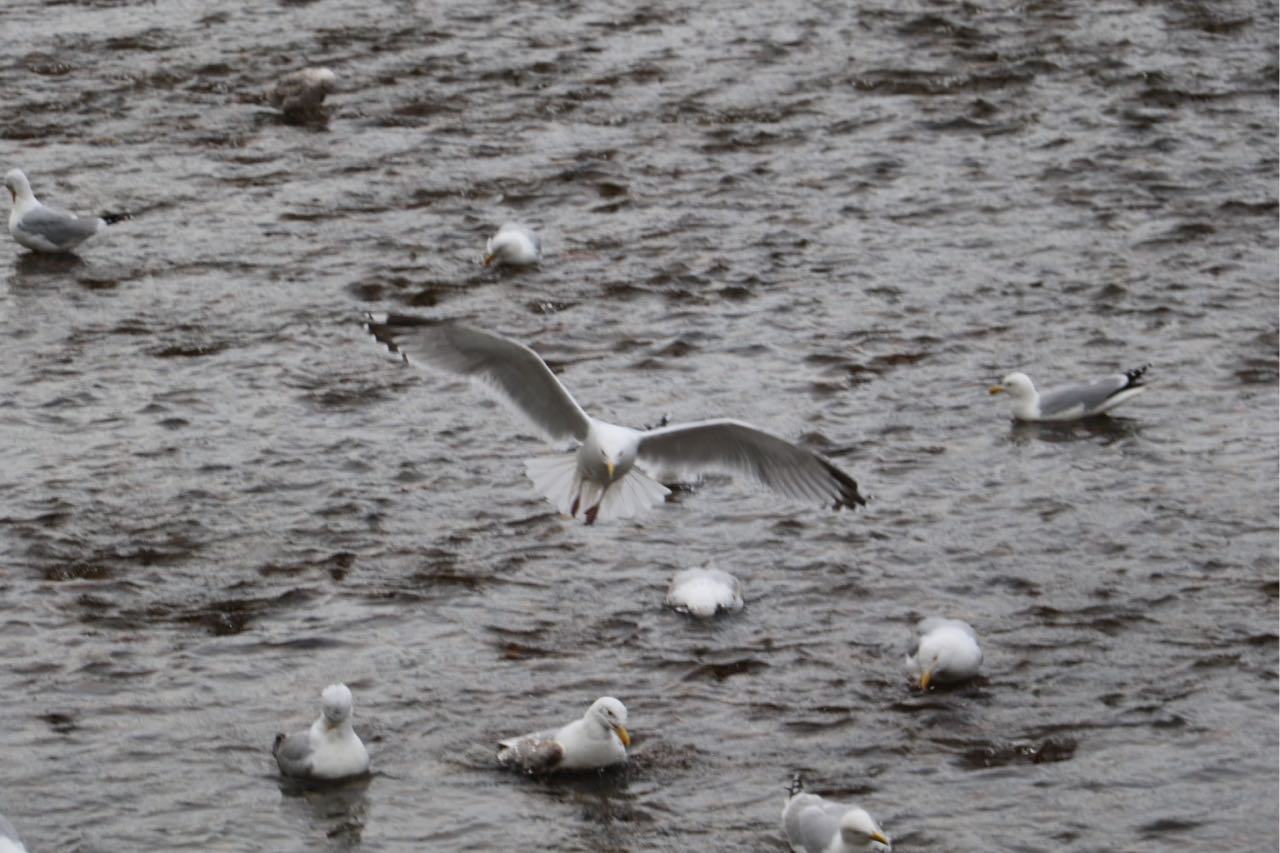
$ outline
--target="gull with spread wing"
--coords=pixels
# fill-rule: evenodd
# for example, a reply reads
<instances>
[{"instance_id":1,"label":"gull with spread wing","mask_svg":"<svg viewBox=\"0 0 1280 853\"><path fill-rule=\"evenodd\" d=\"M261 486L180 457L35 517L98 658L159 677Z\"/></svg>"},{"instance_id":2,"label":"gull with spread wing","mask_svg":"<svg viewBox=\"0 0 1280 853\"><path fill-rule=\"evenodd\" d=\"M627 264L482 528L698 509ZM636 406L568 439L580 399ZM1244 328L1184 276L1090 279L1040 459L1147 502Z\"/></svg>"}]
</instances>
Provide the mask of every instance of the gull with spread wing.
<instances>
[{"instance_id":1,"label":"gull with spread wing","mask_svg":"<svg viewBox=\"0 0 1280 853\"><path fill-rule=\"evenodd\" d=\"M460 323L393 314L380 322L370 319L366 326L374 337L404 359L477 380L511 403L553 440L575 439L580 446L567 454L526 461L526 471L536 488L565 514L591 523L614 518L627 518L663 501L669 490L636 467L670 471L726 470L746 474L764 485L794 499L830 504L835 509L865 504L854 480L826 459L789 441L737 420L717 419L638 430L589 417L536 353L522 344Z\"/></svg>"}]
</instances>

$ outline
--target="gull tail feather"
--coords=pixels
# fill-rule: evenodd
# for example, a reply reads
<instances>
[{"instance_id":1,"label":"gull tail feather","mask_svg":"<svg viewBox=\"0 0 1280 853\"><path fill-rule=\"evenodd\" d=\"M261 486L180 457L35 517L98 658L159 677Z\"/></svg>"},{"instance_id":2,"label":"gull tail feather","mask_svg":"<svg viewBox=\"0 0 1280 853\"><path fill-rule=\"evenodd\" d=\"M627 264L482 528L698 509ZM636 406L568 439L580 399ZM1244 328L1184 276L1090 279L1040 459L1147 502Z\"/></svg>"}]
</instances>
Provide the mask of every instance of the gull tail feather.
<instances>
[{"instance_id":1,"label":"gull tail feather","mask_svg":"<svg viewBox=\"0 0 1280 853\"><path fill-rule=\"evenodd\" d=\"M536 489L548 499L562 514L571 516L584 507L573 505L579 500L580 482L577 472L577 455L575 451L563 454L526 460L525 465L526 473Z\"/></svg>"},{"instance_id":2,"label":"gull tail feather","mask_svg":"<svg viewBox=\"0 0 1280 853\"><path fill-rule=\"evenodd\" d=\"M606 490L600 504L598 519L628 518L664 501L670 490L662 484L633 468L621 480L614 483Z\"/></svg>"}]
</instances>

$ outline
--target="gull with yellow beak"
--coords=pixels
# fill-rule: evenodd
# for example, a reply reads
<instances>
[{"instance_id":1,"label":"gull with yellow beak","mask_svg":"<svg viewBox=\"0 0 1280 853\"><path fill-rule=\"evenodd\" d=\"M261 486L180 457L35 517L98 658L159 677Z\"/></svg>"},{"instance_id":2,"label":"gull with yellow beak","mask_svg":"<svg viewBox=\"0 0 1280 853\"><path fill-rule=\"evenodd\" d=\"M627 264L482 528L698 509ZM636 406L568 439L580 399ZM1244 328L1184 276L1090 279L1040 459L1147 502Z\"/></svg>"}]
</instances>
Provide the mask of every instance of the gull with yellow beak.
<instances>
[{"instance_id":1,"label":"gull with yellow beak","mask_svg":"<svg viewBox=\"0 0 1280 853\"><path fill-rule=\"evenodd\" d=\"M814 794L804 792L798 775L789 787L789 797L782 813L783 832L793 853L852 853L865 850L891 851L891 840L871 815L860 807L833 801Z\"/></svg>"},{"instance_id":2,"label":"gull with yellow beak","mask_svg":"<svg viewBox=\"0 0 1280 853\"><path fill-rule=\"evenodd\" d=\"M535 774L563 771L595 770L625 762L631 739L626 727L627 711L620 701L612 697L601 697L593 703L582 718L555 729L538 732L500 741L499 764Z\"/></svg>"},{"instance_id":3,"label":"gull with yellow beak","mask_svg":"<svg viewBox=\"0 0 1280 853\"><path fill-rule=\"evenodd\" d=\"M1145 390L1142 378L1151 365L1147 365L1090 382L1055 387L1039 393L1028 376L1021 372L1010 373L997 385L990 388L989 393L993 395L1007 393L1011 399L1013 418L1024 421L1064 421L1081 419L1100 415Z\"/></svg>"},{"instance_id":4,"label":"gull with yellow beak","mask_svg":"<svg viewBox=\"0 0 1280 853\"><path fill-rule=\"evenodd\" d=\"M948 684L958 683L973 677L979 672L983 657L974 629L964 621L934 617L922 620L917 626L919 634L915 652L907 658L907 665L921 690L927 690L931 683Z\"/></svg>"},{"instance_id":5,"label":"gull with yellow beak","mask_svg":"<svg viewBox=\"0 0 1280 853\"><path fill-rule=\"evenodd\" d=\"M515 223L505 223L499 229L487 242L483 265L488 266L495 264L517 267L526 267L540 263L542 251L540 238L530 229Z\"/></svg>"},{"instance_id":6,"label":"gull with yellow beak","mask_svg":"<svg viewBox=\"0 0 1280 853\"><path fill-rule=\"evenodd\" d=\"M370 319L365 328L395 355L478 381L517 408L553 440L574 439L580 446L566 454L526 461L526 471L536 488L563 513L591 524L598 519L627 518L663 501L670 490L635 466L666 471L726 470L744 474L788 497L830 505L835 509L865 504L855 481L833 464L813 452L743 422L726 419L700 421L641 430L609 423L588 416L537 354L522 344L463 324L393 314L381 322Z\"/></svg>"}]
</instances>

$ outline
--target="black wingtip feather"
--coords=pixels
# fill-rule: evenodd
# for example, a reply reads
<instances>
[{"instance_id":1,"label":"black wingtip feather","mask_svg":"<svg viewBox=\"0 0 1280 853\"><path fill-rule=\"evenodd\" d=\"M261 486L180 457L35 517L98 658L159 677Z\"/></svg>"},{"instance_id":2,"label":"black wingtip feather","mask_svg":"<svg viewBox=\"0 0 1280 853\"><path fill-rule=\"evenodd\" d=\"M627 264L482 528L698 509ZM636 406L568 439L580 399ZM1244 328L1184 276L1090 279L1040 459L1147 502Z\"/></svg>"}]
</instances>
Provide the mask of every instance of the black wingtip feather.
<instances>
[{"instance_id":1,"label":"black wingtip feather","mask_svg":"<svg viewBox=\"0 0 1280 853\"><path fill-rule=\"evenodd\" d=\"M125 212L120 212L118 213L103 213L100 218L108 225L113 225L119 222L132 219L131 213Z\"/></svg>"},{"instance_id":2,"label":"black wingtip feather","mask_svg":"<svg viewBox=\"0 0 1280 853\"><path fill-rule=\"evenodd\" d=\"M376 320L372 314L366 313L364 327L379 343L383 344L390 353L397 356L407 364L408 360L407 355L399 347L396 340L397 336L401 331L417 327L441 325L444 321L430 319L409 315L388 314L383 321Z\"/></svg>"},{"instance_id":3,"label":"black wingtip feather","mask_svg":"<svg viewBox=\"0 0 1280 853\"><path fill-rule=\"evenodd\" d=\"M1127 379L1127 387L1137 387L1143 385L1142 378L1152 365L1149 363L1140 367L1125 371L1125 375Z\"/></svg>"},{"instance_id":4,"label":"black wingtip feather","mask_svg":"<svg viewBox=\"0 0 1280 853\"><path fill-rule=\"evenodd\" d=\"M833 504L833 509L850 508L867 505L865 498L859 493L857 483L849 476L828 461L822 459L822 463L830 476L839 484L839 495Z\"/></svg>"}]
</instances>

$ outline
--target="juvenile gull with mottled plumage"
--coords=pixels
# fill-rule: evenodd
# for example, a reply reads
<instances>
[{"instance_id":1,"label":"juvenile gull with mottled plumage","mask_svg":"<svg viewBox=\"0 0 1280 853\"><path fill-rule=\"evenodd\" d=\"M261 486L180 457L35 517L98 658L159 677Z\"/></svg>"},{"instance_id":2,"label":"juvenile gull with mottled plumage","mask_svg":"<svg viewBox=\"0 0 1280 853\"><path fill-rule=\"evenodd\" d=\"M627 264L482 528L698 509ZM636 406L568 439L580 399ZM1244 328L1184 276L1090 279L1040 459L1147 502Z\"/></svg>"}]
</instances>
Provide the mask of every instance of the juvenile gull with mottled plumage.
<instances>
[{"instance_id":1,"label":"juvenile gull with mottled plumage","mask_svg":"<svg viewBox=\"0 0 1280 853\"><path fill-rule=\"evenodd\" d=\"M612 697L603 697L596 700L582 717L557 729L542 731L500 741L498 759L502 765L533 773L546 773L556 771L595 770L625 762L631 739L626 727L627 711L620 701Z\"/></svg>"},{"instance_id":2,"label":"juvenile gull with mottled plumage","mask_svg":"<svg viewBox=\"0 0 1280 853\"><path fill-rule=\"evenodd\" d=\"M588 417L534 350L508 339L463 324L393 314L380 323L370 318L367 328L374 337L399 356L479 381L516 407L552 439L574 439L579 448L566 454L526 461L526 472L538 490L563 513L591 524L598 519L627 518L663 501L670 489L638 470L636 465L664 471L727 470L745 474L772 489L794 499L826 503L837 509L865 504L854 480L826 459L779 437L737 420L717 419L638 430Z\"/></svg>"}]
</instances>

